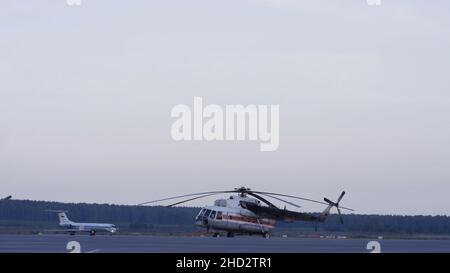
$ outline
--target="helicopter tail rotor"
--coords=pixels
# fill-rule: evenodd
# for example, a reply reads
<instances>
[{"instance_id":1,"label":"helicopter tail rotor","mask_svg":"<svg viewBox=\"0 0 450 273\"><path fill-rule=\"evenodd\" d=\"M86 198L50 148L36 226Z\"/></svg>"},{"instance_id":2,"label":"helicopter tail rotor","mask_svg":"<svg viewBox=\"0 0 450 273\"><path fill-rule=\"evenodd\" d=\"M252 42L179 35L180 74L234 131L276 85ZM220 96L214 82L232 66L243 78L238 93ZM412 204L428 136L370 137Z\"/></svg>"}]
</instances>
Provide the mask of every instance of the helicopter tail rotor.
<instances>
[{"instance_id":1,"label":"helicopter tail rotor","mask_svg":"<svg viewBox=\"0 0 450 273\"><path fill-rule=\"evenodd\" d=\"M343 221L343 220L341 212L339 205L340 202L345 194L345 191L343 191L339 197L338 196L337 202L333 202L327 198L324 198L324 201L328 203L330 207L328 208L331 209L331 207L336 207L340 220L341 224L345 223Z\"/></svg>"}]
</instances>

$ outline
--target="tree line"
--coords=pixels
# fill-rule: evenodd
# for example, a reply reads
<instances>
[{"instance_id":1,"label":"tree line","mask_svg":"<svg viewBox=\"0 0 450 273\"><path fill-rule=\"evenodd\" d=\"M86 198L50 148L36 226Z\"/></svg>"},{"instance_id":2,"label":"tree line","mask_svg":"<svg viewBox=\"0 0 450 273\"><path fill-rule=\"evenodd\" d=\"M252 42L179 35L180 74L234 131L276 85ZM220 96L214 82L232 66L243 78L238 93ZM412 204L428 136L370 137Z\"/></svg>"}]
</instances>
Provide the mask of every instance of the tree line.
<instances>
[{"instance_id":1,"label":"tree line","mask_svg":"<svg viewBox=\"0 0 450 273\"><path fill-rule=\"evenodd\" d=\"M18 200L0 201L0 228L15 227L41 228L46 227L56 227L58 223L56 212L50 212L46 210L67 210L68 217L74 222L102 222L113 223L123 229L132 230L164 229L171 230L196 230L194 219L200 208L190 207L136 206L105 204L65 203L42 201ZM337 215L332 214L326 222L318 224L306 222L297 222L290 224L282 223L278 225L281 229L292 230L314 230L337 232L411 234L450 235L450 216L433 216L373 215L349 214L343 215L344 225L341 225Z\"/></svg>"}]
</instances>

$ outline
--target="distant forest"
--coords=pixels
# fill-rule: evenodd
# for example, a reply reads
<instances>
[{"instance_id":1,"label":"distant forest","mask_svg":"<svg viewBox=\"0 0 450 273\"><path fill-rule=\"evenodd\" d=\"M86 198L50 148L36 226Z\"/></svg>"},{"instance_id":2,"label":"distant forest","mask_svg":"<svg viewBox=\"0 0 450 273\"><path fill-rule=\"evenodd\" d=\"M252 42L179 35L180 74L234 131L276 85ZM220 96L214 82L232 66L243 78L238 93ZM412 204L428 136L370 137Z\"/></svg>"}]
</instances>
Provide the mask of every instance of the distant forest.
<instances>
[{"instance_id":1,"label":"distant forest","mask_svg":"<svg viewBox=\"0 0 450 273\"><path fill-rule=\"evenodd\" d=\"M44 229L57 228L58 222L56 213L45 210L68 210L68 217L74 222L103 222L116 224L121 231L134 232L162 233L201 232L201 229L194 225L194 219L200 208L188 207L178 207L170 208L159 206L135 206L100 204L72 203L64 203L41 201L18 200L0 201L0 232L34 232ZM298 222L290 224L279 222L277 232L292 234L318 232L330 232L360 234L376 234L431 235L450 235L450 216L410 216L388 215L369 215L347 214L343 215L344 225L340 224L337 215L331 215L325 223L318 223Z\"/></svg>"}]
</instances>

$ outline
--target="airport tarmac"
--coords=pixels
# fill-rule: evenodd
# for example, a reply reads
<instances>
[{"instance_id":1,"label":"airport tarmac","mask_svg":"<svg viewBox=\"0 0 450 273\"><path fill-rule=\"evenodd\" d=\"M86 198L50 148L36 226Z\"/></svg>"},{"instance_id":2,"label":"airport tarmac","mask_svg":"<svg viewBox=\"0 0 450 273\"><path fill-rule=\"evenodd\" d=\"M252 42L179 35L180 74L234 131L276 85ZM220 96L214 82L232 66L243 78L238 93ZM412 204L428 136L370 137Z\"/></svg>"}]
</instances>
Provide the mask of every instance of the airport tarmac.
<instances>
[{"instance_id":1,"label":"airport tarmac","mask_svg":"<svg viewBox=\"0 0 450 273\"><path fill-rule=\"evenodd\" d=\"M371 252L367 249L368 239L325 239L287 238L273 237L269 239L265 239L258 236L252 237L241 237L229 238L157 236L146 236L98 235L94 236L82 235L0 235L0 252L14 252L37 253L41 252L60 253L71 252L66 248L69 241L78 241L81 247L81 252L98 253L111 252L138 253L204 253L285 253L358 253ZM382 252L445 252L450 253L450 240L407 240L388 239L379 241Z\"/></svg>"}]
</instances>

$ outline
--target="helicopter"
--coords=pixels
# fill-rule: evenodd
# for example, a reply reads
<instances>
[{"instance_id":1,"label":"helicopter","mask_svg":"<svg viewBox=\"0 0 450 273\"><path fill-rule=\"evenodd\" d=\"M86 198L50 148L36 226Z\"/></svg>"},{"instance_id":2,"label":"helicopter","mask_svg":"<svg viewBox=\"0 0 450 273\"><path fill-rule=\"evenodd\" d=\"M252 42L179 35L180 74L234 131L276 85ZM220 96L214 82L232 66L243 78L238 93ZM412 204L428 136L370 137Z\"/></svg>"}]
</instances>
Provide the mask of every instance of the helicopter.
<instances>
[{"instance_id":1,"label":"helicopter","mask_svg":"<svg viewBox=\"0 0 450 273\"><path fill-rule=\"evenodd\" d=\"M353 209L340 206L340 202L345 194L345 190L341 193L336 202L333 202L327 198L323 198L324 202L297 196L269 192L255 191L245 187L240 187L233 190L223 191L214 191L188 194L150 201L138 204L143 205L188 197L190 198L166 206L171 207L198 199L214 195L230 193L235 194L226 199L216 199L213 206L206 206L201 209L195 219L195 224L206 229L208 233L213 233L213 237L219 237L221 232L225 231L227 237L234 237L235 234L258 234L269 239L271 231L275 228L276 221L280 221L291 223L297 221L324 222L327 218L332 208L335 207L339 215L341 224L343 224L341 209L345 210L354 211ZM280 208L265 198L271 198L299 208L300 206L292 202L285 200L279 197L285 197L327 205L323 212L319 214L304 213Z\"/></svg>"}]
</instances>

